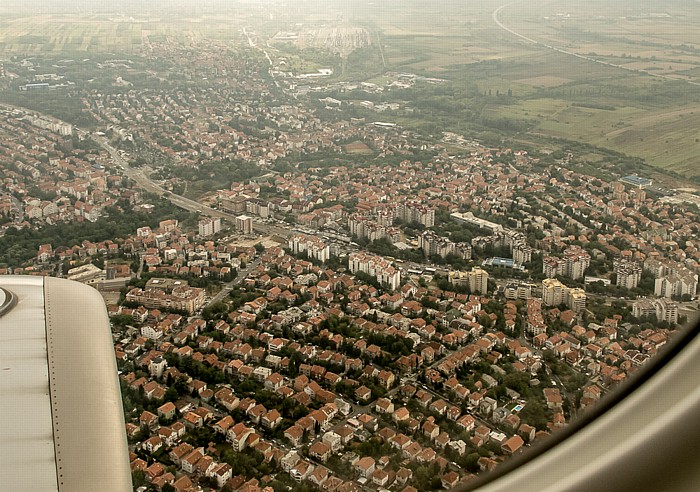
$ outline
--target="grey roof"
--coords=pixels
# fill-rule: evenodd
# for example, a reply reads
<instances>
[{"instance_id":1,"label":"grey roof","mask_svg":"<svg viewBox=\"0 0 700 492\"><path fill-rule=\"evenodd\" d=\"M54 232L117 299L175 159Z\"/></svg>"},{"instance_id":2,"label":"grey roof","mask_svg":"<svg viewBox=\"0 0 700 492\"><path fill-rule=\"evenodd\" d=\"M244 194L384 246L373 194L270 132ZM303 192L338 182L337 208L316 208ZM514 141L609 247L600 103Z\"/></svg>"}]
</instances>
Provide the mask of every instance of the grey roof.
<instances>
[{"instance_id":1,"label":"grey roof","mask_svg":"<svg viewBox=\"0 0 700 492\"><path fill-rule=\"evenodd\" d=\"M0 473L3 489L17 491L57 491L132 490L124 421L108 318L101 296L92 288L73 282L53 278L2 276L0 286L16 296L17 305L0 317L0 416Z\"/></svg>"}]
</instances>

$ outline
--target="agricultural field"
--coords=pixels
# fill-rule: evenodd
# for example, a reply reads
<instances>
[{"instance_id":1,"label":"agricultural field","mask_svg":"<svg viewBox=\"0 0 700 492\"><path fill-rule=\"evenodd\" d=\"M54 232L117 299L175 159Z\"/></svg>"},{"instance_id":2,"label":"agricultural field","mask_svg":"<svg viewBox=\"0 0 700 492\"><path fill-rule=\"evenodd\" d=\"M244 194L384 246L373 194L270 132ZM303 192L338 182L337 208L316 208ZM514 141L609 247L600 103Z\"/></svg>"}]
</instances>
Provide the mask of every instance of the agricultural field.
<instances>
[{"instance_id":1,"label":"agricultural field","mask_svg":"<svg viewBox=\"0 0 700 492\"><path fill-rule=\"evenodd\" d=\"M446 78L456 86L474 84L488 98L477 105L481 122L516 129L522 138L552 137L592 144L643 158L650 164L685 175L700 176L700 166L695 156L700 155L700 35L700 8L696 2L589 2L555 1L515 2L489 1L477 3L445 2L429 7L411 0L404 2L385 2L368 6L366 15L373 18L379 31L387 65L391 69Z\"/></svg>"}]
</instances>

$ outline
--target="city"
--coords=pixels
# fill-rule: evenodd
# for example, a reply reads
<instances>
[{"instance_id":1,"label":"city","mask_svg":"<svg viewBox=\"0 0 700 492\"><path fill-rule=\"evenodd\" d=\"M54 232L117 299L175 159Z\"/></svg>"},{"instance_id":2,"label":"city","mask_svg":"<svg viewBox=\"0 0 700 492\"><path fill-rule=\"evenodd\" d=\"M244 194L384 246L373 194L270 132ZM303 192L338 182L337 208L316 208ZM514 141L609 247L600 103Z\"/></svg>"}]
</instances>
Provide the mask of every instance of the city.
<instances>
[{"instance_id":1,"label":"city","mask_svg":"<svg viewBox=\"0 0 700 492\"><path fill-rule=\"evenodd\" d=\"M301 50L286 45L301 38L289 29L264 38L248 25L236 30L236 42L152 35L139 56L4 56L0 73L0 275L52 275L90 285L102 294L109 314L121 387L134 491L383 490L406 492L447 489L466 484L570 424L649 361L687 325L700 321L697 289L700 266L700 199L696 181L645 164L638 158L575 141L536 146L518 139L477 137L454 127L408 123L426 111L414 94L445 91L447 78L389 70L371 81L333 76L339 68L314 50L305 61ZM319 31L310 45L327 35L339 52L367 49L375 43L368 30Z\"/></svg>"}]
</instances>

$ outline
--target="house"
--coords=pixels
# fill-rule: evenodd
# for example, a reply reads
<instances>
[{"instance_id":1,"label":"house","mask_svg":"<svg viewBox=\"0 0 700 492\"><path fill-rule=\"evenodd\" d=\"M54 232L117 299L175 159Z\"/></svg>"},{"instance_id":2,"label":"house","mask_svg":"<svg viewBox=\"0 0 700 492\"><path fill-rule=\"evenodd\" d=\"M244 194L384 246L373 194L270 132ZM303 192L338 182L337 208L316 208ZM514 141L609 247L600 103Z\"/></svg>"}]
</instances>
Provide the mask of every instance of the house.
<instances>
[{"instance_id":1,"label":"house","mask_svg":"<svg viewBox=\"0 0 700 492\"><path fill-rule=\"evenodd\" d=\"M440 399L439 399L429 404L429 409L441 415L444 415L447 409L447 404L444 400Z\"/></svg>"},{"instance_id":2,"label":"house","mask_svg":"<svg viewBox=\"0 0 700 492\"><path fill-rule=\"evenodd\" d=\"M309 462L304 460L300 460L289 472L290 475L295 481L300 482L304 480L312 473L314 469L314 465Z\"/></svg>"},{"instance_id":3,"label":"house","mask_svg":"<svg viewBox=\"0 0 700 492\"><path fill-rule=\"evenodd\" d=\"M442 476L441 481L442 487L449 490L455 487L459 482L459 475L454 471L450 471Z\"/></svg>"},{"instance_id":4,"label":"house","mask_svg":"<svg viewBox=\"0 0 700 492\"><path fill-rule=\"evenodd\" d=\"M362 425L365 429L371 432L375 432L378 428L377 418L372 415L365 413L367 414L362 414L357 417L357 419Z\"/></svg>"},{"instance_id":5,"label":"house","mask_svg":"<svg viewBox=\"0 0 700 492\"><path fill-rule=\"evenodd\" d=\"M204 448L197 448L190 453L186 457L182 458L180 465L183 471L190 474L194 472L196 463L204 457Z\"/></svg>"},{"instance_id":6,"label":"house","mask_svg":"<svg viewBox=\"0 0 700 492\"><path fill-rule=\"evenodd\" d=\"M165 467L161 463L155 462L145 469L145 473L148 480L152 482L158 477L162 476L166 472Z\"/></svg>"},{"instance_id":7,"label":"house","mask_svg":"<svg viewBox=\"0 0 700 492\"><path fill-rule=\"evenodd\" d=\"M394 412L394 404L389 399L385 398L379 398L376 402L375 407L375 412L380 413L386 414Z\"/></svg>"},{"instance_id":8,"label":"house","mask_svg":"<svg viewBox=\"0 0 700 492\"><path fill-rule=\"evenodd\" d=\"M246 413L251 420L257 424L260 424L262 417L268 412L266 408L261 404L257 404L247 409Z\"/></svg>"},{"instance_id":9,"label":"house","mask_svg":"<svg viewBox=\"0 0 700 492\"><path fill-rule=\"evenodd\" d=\"M270 390L276 391L283 386L284 382L284 378L280 374L276 373L272 373L265 381L265 387Z\"/></svg>"},{"instance_id":10,"label":"house","mask_svg":"<svg viewBox=\"0 0 700 492\"><path fill-rule=\"evenodd\" d=\"M142 448L151 454L155 453L163 447L163 440L158 436L153 436L142 443Z\"/></svg>"},{"instance_id":11,"label":"house","mask_svg":"<svg viewBox=\"0 0 700 492\"><path fill-rule=\"evenodd\" d=\"M169 427L160 427L157 432L158 436L162 439L165 446L170 447L176 444L179 438L178 433Z\"/></svg>"},{"instance_id":12,"label":"house","mask_svg":"<svg viewBox=\"0 0 700 492\"><path fill-rule=\"evenodd\" d=\"M284 437L289 440L292 445L296 447L301 445L304 432L299 426L293 425L284 431Z\"/></svg>"},{"instance_id":13,"label":"house","mask_svg":"<svg viewBox=\"0 0 700 492\"><path fill-rule=\"evenodd\" d=\"M560 391L556 388L544 388L543 391L546 401L548 408L553 409L562 408L563 400Z\"/></svg>"},{"instance_id":14,"label":"house","mask_svg":"<svg viewBox=\"0 0 700 492\"><path fill-rule=\"evenodd\" d=\"M225 435L227 434L228 430L235 422L233 418L229 415L227 415L221 419L212 426L213 430L217 433Z\"/></svg>"},{"instance_id":15,"label":"house","mask_svg":"<svg viewBox=\"0 0 700 492\"><path fill-rule=\"evenodd\" d=\"M228 429L227 435L227 440L231 442L233 447L234 451L240 452L244 450L247 444L246 441L249 436L253 433L253 429L247 428L243 423L239 423Z\"/></svg>"},{"instance_id":16,"label":"house","mask_svg":"<svg viewBox=\"0 0 700 492\"><path fill-rule=\"evenodd\" d=\"M210 472L209 477L214 479L216 482L218 487L221 488L225 485L232 476L232 469L230 465L226 463L224 463L217 466Z\"/></svg>"},{"instance_id":17,"label":"house","mask_svg":"<svg viewBox=\"0 0 700 492\"><path fill-rule=\"evenodd\" d=\"M160 406L157 410L158 415L166 420L170 420L175 416L176 410L175 404L171 402L167 402Z\"/></svg>"},{"instance_id":18,"label":"house","mask_svg":"<svg viewBox=\"0 0 700 492\"><path fill-rule=\"evenodd\" d=\"M385 487L389 483L391 475L394 475L382 469L377 469L371 474L372 482L379 487Z\"/></svg>"},{"instance_id":19,"label":"house","mask_svg":"<svg viewBox=\"0 0 700 492\"><path fill-rule=\"evenodd\" d=\"M201 416L196 413L190 411L186 413L183 417L186 426L191 429L196 428L200 428L203 426L204 420Z\"/></svg>"},{"instance_id":20,"label":"house","mask_svg":"<svg viewBox=\"0 0 700 492\"><path fill-rule=\"evenodd\" d=\"M316 466L311 474L308 478L310 482L321 488L325 482L329 479L331 473L329 469L324 466Z\"/></svg>"},{"instance_id":21,"label":"house","mask_svg":"<svg viewBox=\"0 0 700 492\"><path fill-rule=\"evenodd\" d=\"M426 447L419 453L416 459L420 463L432 463L435 459L437 455L434 449L430 448L431 447Z\"/></svg>"},{"instance_id":22,"label":"house","mask_svg":"<svg viewBox=\"0 0 700 492\"><path fill-rule=\"evenodd\" d=\"M354 438L355 434L354 430L347 425L343 425L335 429L335 433L341 437L341 441L343 445L347 444Z\"/></svg>"},{"instance_id":23,"label":"house","mask_svg":"<svg viewBox=\"0 0 700 492\"><path fill-rule=\"evenodd\" d=\"M472 416L467 414L468 415L464 415L457 420L457 425L465 431L470 433L475 427L476 423L476 419Z\"/></svg>"},{"instance_id":24,"label":"house","mask_svg":"<svg viewBox=\"0 0 700 492\"><path fill-rule=\"evenodd\" d=\"M223 387L214 394L214 399L230 412L238 408L240 401L238 397L234 395L231 389Z\"/></svg>"},{"instance_id":25,"label":"house","mask_svg":"<svg viewBox=\"0 0 700 492\"><path fill-rule=\"evenodd\" d=\"M359 474L368 479L375 470L375 460L368 456L367 456L360 459L355 463L354 467Z\"/></svg>"},{"instance_id":26,"label":"house","mask_svg":"<svg viewBox=\"0 0 700 492\"><path fill-rule=\"evenodd\" d=\"M309 449L309 455L316 458L322 462L325 463L331 454L331 448L327 443L320 441L316 441Z\"/></svg>"},{"instance_id":27,"label":"house","mask_svg":"<svg viewBox=\"0 0 700 492\"><path fill-rule=\"evenodd\" d=\"M184 475L176 480L172 485L177 492L186 492L192 490L193 486L191 479L188 476Z\"/></svg>"},{"instance_id":28,"label":"house","mask_svg":"<svg viewBox=\"0 0 700 492\"><path fill-rule=\"evenodd\" d=\"M519 450L525 443L522 437L516 434L512 437L504 442L501 446L501 449L507 454L513 454Z\"/></svg>"},{"instance_id":29,"label":"house","mask_svg":"<svg viewBox=\"0 0 700 492\"><path fill-rule=\"evenodd\" d=\"M518 435L528 442L532 442L535 438L536 431L535 427L534 427L524 423L520 425L518 431Z\"/></svg>"},{"instance_id":30,"label":"house","mask_svg":"<svg viewBox=\"0 0 700 492\"><path fill-rule=\"evenodd\" d=\"M402 485L406 484L410 480L412 479L413 473L410 469L404 467L400 467L396 474L395 480L397 484Z\"/></svg>"},{"instance_id":31,"label":"house","mask_svg":"<svg viewBox=\"0 0 700 492\"><path fill-rule=\"evenodd\" d=\"M295 450L290 451L281 458L279 463L283 471L289 473L294 466L301 460L301 456Z\"/></svg>"},{"instance_id":32,"label":"house","mask_svg":"<svg viewBox=\"0 0 700 492\"><path fill-rule=\"evenodd\" d=\"M428 439L433 440L439 435L440 429L438 425L434 423L434 419L430 416L423 425L422 429L424 434Z\"/></svg>"},{"instance_id":33,"label":"house","mask_svg":"<svg viewBox=\"0 0 700 492\"><path fill-rule=\"evenodd\" d=\"M398 422L402 422L407 420L410 416L410 414L409 410L405 407L402 407L395 410L392 415L393 420L398 423Z\"/></svg>"},{"instance_id":34,"label":"house","mask_svg":"<svg viewBox=\"0 0 700 492\"><path fill-rule=\"evenodd\" d=\"M451 441L449 442L448 446L452 451L456 453L460 456L464 456L465 455L467 450L467 446L466 442L460 439L461 440Z\"/></svg>"},{"instance_id":35,"label":"house","mask_svg":"<svg viewBox=\"0 0 700 492\"><path fill-rule=\"evenodd\" d=\"M322 436L322 441L330 447L332 452L336 452L340 450L343 446L343 442L342 438L337 432L329 431Z\"/></svg>"},{"instance_id":36,"label":"house","mask_svg":"<svg viewBox=\"0 0 700 492\"><path fill-rule=\"evenodd\" d=\"M379 372L377 377L381 386L386 389L390 389L393 385L395 381L395 375L390 371L383 370Z\"/></svg>"},{"instance_id":37,"label":"house","mask_svg":"<svg viewBox=\"0 0 700 492\"><path fill-rule=\"evenodd\" d=\"M156 429L159 423L158 416L148 411L144 410L140 416L139 421L142 429L146 428L152 431Z\"/></svg>"},{"instance_id":38,"label":"house","mask_svg":"<svg viewBox=\"0 0 700 492\"><path fill-rule=\"evenodd\" d=\"M268 429L273 429L282 422L282 417L280 413L275 408L263 416L261 421L263 426Z\"/></svg>"},{"instance_id":39,"label":"house","mask_svg":"<svg viewBox=\"0 0 700 492\"><path fill-rule=\"evenodd\" d=\"M182 443L172 450L170 451L169 456L172 461L175 465L180 466L183 458L188 455L194 450L193 446L187 443Z\"/></svg>"},{"instance_id":40,"label":"house","mask_svg":"<svg viewBox=\"0 0 700 492\"><path fill-rule=\"evenodd\" d=\"M371 399L372 393L370 389L363 385L363 386L358 387L355 391L355 396L358 400L363 402L367 402Z\"/></svg>"}]
</instances>

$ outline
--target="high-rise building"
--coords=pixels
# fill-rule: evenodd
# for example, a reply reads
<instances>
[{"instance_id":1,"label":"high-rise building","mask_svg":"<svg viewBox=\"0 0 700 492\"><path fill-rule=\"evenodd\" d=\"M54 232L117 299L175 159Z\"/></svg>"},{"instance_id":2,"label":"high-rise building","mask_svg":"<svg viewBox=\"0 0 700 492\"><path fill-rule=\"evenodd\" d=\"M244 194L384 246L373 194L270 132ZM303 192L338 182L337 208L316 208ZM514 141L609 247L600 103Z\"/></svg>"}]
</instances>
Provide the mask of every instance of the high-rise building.
<instances>
[{"instance_id":1,"label":"high-rise building","mask_svg":"<svg viewBox=\"0 0 700 492\"><path fill-rule=\"evenodd\" d=\"M349 269L353 274L359 271L375 277L380 284L392 290L397 290L400 285L400 271L392 266L390 261L380 256L363 252L351 253L348 258L349 262Z\"/></svg>"},{"instance_id":2,"label":"high-rise building","mask_svg":"<svg viewBox=\"0 0 700 492\"><path fill-rule=\"evenodd\" d=\"M578 312L585 309L587 298L585 291L579 288L569 288L556 279L545 279L542 283L542 299L544 304L548 306L556 306L561 304L565 304L573 311Z\"/></svg>"},{"instance_id":3,"label":"high-rise building","mask_svg":"<svg viewBox=\"0 0 700 492\"><path fill-rule=\"evenodd\" d=\"M567 287L558 280L549 278L542 281L542 299L544 304L548 306L556 306L565 303L566 293Z\"/></svg>"},{"instance_id":4,"label":"high-rise building","mask_svg":"<svg viewBox=\"0 0 700 492\"><path fill-rule=\"evenodd\" d=\"M543 272L548 278L552 278L556 276L568 277L575 280L583 277L586 269L589 267L591 257L586 251L579 247L573 246L565 249L563 258L551 257L544 258L543 263Z\"/></svg>"},{"instance_id":5,"label":"high-rise building","mask_svg":"<svg viewBox=\"0 0 700 492\"><path fill-rule=\"evenodd\" d=\"M517 283L510 283L505 286L504 294L507 299L512 300L526 300L532 298L532 289L533 285L528 283L522 282Z\"/></svg>"},{"instance_id":6,"label":"high-rise building","mask_svg":"<svg viewBox=\"0 0 700 492\"><path fill-rule=\"evenodd\" d=\"M235 218L235 228L243 234L253 234L253 221L252 217L245 215L240 215Z\"/></svg>"},{"instance_id":7,"label":"high-rise building","mask_svg":"<svg viewBox=\"0 0 700 492\"><path fill-rule=\"evenodd\" d=\"M674 324L678 322L678 306L676 303L665 298L656 299L642 298L633 303L632 308L632 313L634 317L641 318L647 316L655 316L658 321L665 321L669 323Z\"/></svg>"},{"instance_id":8,"label":"high-rise building","mask_svg":"<svg viewBox=\"0 0 700 492\"><path fill-rule=\"evenodd\" d=\"M566 302L567 306L572 310L577 313L585 309L586 305L587 298L586 294L584 290L580 288L568 288L568 294Z\"/></svg>"},{"instance_id":9,"label":"high-rise building","mask_svg":"<svg viewBox=\"0 0 700 492\"><path fill-rule=\"evenodd\" d=\"M324 262L328 261L330 254L330 247L321 239L315 236L300 234L291 236L288 241L288 246L292 251L295 254L306 252L309 257Z\"/></svg>"},{"instance_id":10,"label":"high-rise building","mask_svg":"<svg viewBox=\"0 0 700 492\"><path fill-rule=\"evenodd\" d=\"M655 284L655 295L668 298L687 295L691 297L695 296L697 289L698 279L698 275L688 271L673 273L656 279Z\"/></svg>"},{"instance_id":11,"label":"high-rise building","mask_svg":"<svg viewBox=\"0 0 700 492\"><path fill-rule=\"evenodd\" d=\"M414 203L404 203L398 206L398 217L403 221L408 223L413 222L417 222L427 227L433 227L435 223L435 210L419 203Z\"/></svg>"},{"instance_id":12,"label":"high-rise building","mask_svg":"<svg viewBox=\"0 0 700 492\"><path fill-rule=\"evenodd\" d=\"M418 247L422 249L424 254L428 257L434 255L436 255L444 258L451 254L467 260L471 259L472 255L472 247L467 243L455 243L448 239L440 236L430 231L426 231L418 237Z\"/></svg>"},{"instance_id":13,"label":"high-rise building","mask_svg":"<svg viewBox=\"0 0 700 492\"><path fill-rule=\"evenodd\" d=\"M616 285L629 289L632 289L637 287L641 279L642 271L642 267L640 264L626 260L614 261L614 271L616 275Z\"/></svg>"},{"instance_id":14,"label":"high-rise building","mask_svg":"<svg viewBox=\"0 0 700 492\"><path fill-rule=\"evenodd\" d=\"M522 243L521 244L513 245L512 258L515 263L523 264L528 263L532 261L532 254L533 250L529 245Z\"/></svg>"},{"instance_id":15,"label":"high-rise building","mask_svg":"<svg viewBox=\"0 0 700 492\"><path fill-rule=\"evenodd\" d=\"M205 237L213 235L221 231L221 219L217 217L218 218L204 218L199 221L199 236Z\"/></svg>"},{"instance_id":16,"label":"high-rise building","mask_svg":"<svg viewBox=\"0 0 700 492\"><path fill-rule=\"evenodd\" d=\"M449 272L448 277L451 284L458 286L466 286L469 288L470 292L484 294L488 292L488 282L489 276L488 272L479 267L473 267L471 271L453 271Z\"/></svg>"}]
</instances>

